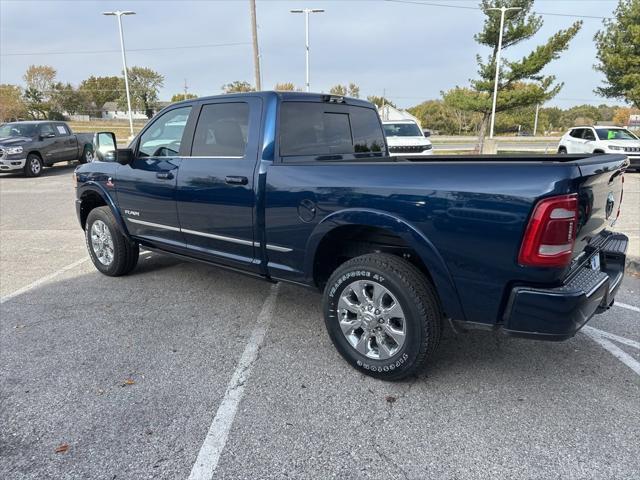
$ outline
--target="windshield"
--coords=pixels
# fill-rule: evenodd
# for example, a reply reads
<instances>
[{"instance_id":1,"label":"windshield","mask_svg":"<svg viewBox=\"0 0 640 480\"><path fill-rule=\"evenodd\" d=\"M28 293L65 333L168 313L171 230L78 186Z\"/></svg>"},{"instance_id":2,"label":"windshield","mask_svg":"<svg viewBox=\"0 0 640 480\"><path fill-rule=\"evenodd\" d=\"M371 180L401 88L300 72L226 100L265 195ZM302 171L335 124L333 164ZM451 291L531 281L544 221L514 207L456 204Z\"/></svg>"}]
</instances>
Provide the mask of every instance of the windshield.
<instances>
[{"instance_id":1,"label":"windshield","mask_svg":"<svg viewBox=\"0 0 640 480\"><path fill-rule=\"evenodd\" d=\"M387 137L396 136L403 137L412 136L414 137L423 135L417 124L413 123L395 123L393 124L383 124L384 132Z\"/></svg>"},{"instance_id":2,"label":"windshield","mask_svg":"<svg viewBox=\"0 0 640 480\"><path fill-rule=\"evenodd\" d=\"M600 140L637 140L639 139L626 129L618 128L596 128L597 134Z\"/></svg>"},{"instance_id":3,"label":"windshield","mask_svg":"<svg viewBox=\"0 0 640 480\"><path fill-rule=\"evenodd\" d=\"M0 126L0 138L11 137L30 137L34 135L35 129L35 124L8 123Z\"/></svg>"}]
</instances>

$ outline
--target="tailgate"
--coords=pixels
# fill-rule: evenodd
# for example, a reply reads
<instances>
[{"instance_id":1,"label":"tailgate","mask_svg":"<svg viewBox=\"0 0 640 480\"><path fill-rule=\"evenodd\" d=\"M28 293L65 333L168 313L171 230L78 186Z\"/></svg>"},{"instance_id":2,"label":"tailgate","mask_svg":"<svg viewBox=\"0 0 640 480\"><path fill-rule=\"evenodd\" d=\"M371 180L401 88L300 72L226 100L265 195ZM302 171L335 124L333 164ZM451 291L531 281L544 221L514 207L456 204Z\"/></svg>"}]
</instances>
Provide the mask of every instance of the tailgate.
<instances>
[{"instance_id":1,"label":"tailgate","mask_svg":"<svg viewBox=\"0 0 640 480\"><path fill-rule=\"evenodd\" d=\"M574 259L583 254L587 245L603 231L613 226L618 216L623 194L624 170L628 164L627 157L620 155L599 155L583 159L578 164L580 173L578 189L579 203L579 216L577 236L573 255Z\"/></svg>"}]
</instances>

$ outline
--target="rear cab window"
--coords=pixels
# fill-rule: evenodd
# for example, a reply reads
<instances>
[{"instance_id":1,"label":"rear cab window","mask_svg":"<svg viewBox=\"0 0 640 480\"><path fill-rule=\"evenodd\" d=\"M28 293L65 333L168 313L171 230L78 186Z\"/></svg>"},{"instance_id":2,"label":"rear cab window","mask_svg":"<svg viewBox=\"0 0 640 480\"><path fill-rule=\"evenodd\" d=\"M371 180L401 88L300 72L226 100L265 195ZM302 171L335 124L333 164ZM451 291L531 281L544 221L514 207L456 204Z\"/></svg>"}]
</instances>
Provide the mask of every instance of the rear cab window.
<instances>
[{"instance_id":1,"label":"rear cab window","mask_svg":"<svg viewBox=\"0 0 640 480\"><path fill-rule=\"evenodd\" d=\"M368 107L320 102L285 101L281 105L279 130L280 134L280 146L279 153L285 163L328 160L337 161L346 161L363 158L383 157L385 153L385 142L380 121L376 111Z\"/></svg>"}]
</instances>

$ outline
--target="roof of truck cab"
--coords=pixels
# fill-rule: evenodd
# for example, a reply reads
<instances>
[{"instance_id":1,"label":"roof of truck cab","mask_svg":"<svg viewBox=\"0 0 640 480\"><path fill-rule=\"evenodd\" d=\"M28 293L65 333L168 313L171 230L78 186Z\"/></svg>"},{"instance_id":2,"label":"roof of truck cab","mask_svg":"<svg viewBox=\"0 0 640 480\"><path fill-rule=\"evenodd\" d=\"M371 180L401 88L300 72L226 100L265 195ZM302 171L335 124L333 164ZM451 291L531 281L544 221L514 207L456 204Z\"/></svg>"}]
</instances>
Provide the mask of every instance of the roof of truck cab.
<instances>
[{"instance_id":1,"label":"roof of truck cab","mask_svg":"<svg viewBox=\"0 0 640 480\"><path fill-rule=\"evenodd\" d=\"M255 97L268 99L276 97L283 101L311 101L320 102L331 97L339 97L344 99L346 104L365 106L371 108L376 107L368 101L352 97L335 95L324 93L298 92L288 91L260 91L258 92L243 92L231 93L186 100L172 104L172 106L182 104L188 105L197 102L212 100L234 98L244 98Z\"/></svg>"}]
</instances>

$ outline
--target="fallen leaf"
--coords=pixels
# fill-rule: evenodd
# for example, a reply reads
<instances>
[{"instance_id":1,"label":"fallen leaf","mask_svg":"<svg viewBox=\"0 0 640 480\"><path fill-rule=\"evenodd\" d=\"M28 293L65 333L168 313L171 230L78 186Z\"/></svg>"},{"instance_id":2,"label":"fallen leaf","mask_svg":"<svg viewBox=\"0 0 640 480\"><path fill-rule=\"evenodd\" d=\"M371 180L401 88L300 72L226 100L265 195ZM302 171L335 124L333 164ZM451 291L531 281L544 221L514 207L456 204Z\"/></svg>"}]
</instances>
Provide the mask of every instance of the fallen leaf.
<instances>
[{"instance_id":1,"label":"fallen leaf","mask_svg":"<svg viewBox=\"0 0 640 480\"><path fill-rule=\"evenodd\" d=\"M55 453L65 453L68 451L69 447L70 446L66 443L62 443L55 449Z\"/></svg>"},{"instance_id":2,"label":"fallen leaf","mask_svg":"<svg viewBox=\"0 0 640 480\"><path fill-rule=\"evenodd\" d=\"M391 404L395 402L397 399L397 397L390 395L388 396L386 396L386 401Z\"/></svg>"},{"instance_id":3,"label":"fallen leaf","mask_svg":"<svg viewBox=\"0 0 640 480\"><path fill-rule=\"evenodd\" d=\"M133 379L129 378L127 379L126 379L122 385L123 387L129 385L134 385L135 383L135 381Z\"/></svg>"}]
</instances>

